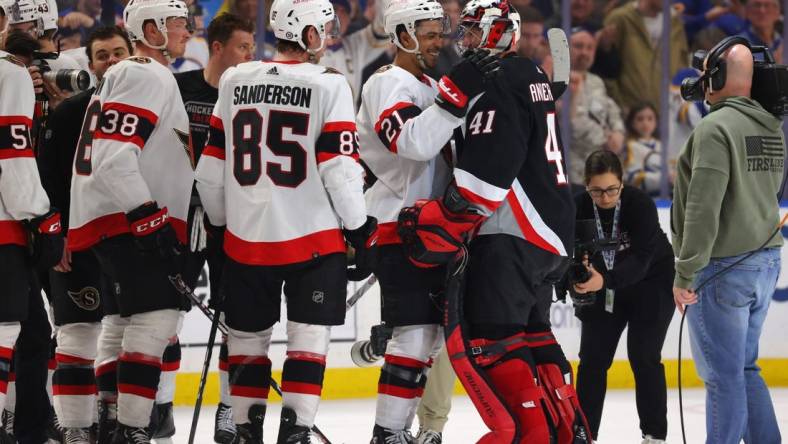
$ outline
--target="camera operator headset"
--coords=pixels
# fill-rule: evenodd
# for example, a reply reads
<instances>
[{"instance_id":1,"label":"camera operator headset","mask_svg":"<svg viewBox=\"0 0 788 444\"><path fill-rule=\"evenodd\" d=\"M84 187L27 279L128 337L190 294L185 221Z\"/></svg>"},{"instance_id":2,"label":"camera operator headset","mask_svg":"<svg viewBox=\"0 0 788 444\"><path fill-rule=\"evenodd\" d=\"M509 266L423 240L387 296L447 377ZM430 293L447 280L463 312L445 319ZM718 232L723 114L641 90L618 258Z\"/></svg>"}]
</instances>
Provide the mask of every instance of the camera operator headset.
<instances>
[{"instance_id":1,"label":"camera operator headset","mask_svg":"<svg viewBox=\"0 0 788 444\"><path fill-rule=\"evenodd\" d=\"M627 341L628 356L635 378L637 406L644 443L663 443L667 432L666 382L661 357L661 351L674 310L671 290L674 272L673 253L665 233L661 230L654 201L641 190L622 184L622 164L614 153L601 149L590 154L585 163L586 192L575 196L577 221L592 220L596 238L616 240L618 247L609 251L602 251L592 255L587 266L590 278L584 282L575 283L572 294L576 309L576 315L582 322L579 368L577 378L577 393L595 439L599 429L606 389L607 370L611 366L622 331L628 326Z\"/></svg>"},{"instance_id":2,"label":"camera operator headset","mask_svg":"<svg viewBox=\"0 0 788 444\"><path fill-rule=\"evenodd\" d=\"M758 337L779 274L781 237L775 238L788 217L784 217L775 227L774 223L779 217L779 200L784 191L785 181L777 188L782 175L785 146L780 117L788 113L788 67L776 64L768 48L752 45L742 37L725 38L708 52L698 51L693 55L693 67L703 72L702 76L683 80L681 95L686 100L696 101L705 99L712 103L712 111L695 130L680 154L671 223L678 260L674 297L683 312L679 333L679 391L682 437L686 444L681 391L681 336L689 305L701 303L691 311L690 327L700 374L706 382L713 373L723 381L707 384L707 400L715 404L706 408L715 412L707 420L708 442L739 442L743 434L747 442L780 442L779 431L767 389L755 365ZM726 174L725 184L715 183L708 177L710 169L722 169ZM738 270L736 275L702 292L707 286L733 270ZM722 397L719 386L746 390L742 394L729 390ZM695 177L705 165L707 176L699 180ZM691 192L698 189L704 189L702 197ZM763 53L763 61L754 60L757 53ZM714 334L714 344L707 341L708 334ZM689 240L696 244L691 249L685 248ZM721 373L720 360L727 360ZM698 242L703 243L704 251L699 251ZM689 217L685 212L691 208L694 213ZM709 205L713 211L701 211ZM702 232L714 233L711 238ZM705 229L696 228L702 222Z\"/></svg>"}]
</instances>

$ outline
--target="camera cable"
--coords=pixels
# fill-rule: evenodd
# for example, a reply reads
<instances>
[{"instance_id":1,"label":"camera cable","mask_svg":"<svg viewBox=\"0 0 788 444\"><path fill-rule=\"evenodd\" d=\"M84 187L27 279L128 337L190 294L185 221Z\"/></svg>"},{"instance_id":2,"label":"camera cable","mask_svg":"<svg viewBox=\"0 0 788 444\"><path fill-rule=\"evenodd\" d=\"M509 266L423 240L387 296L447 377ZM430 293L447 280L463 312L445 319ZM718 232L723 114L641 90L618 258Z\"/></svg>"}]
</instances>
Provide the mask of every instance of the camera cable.
<instances>
[{"instance_id":1,"label":"camera cable","mask_svg":"<svg viewBox=\"0 0 788 444\"><path fill-rule=\"evenodd\" d=\"M718 271L703 281L694 291L699 294L700 290L717 278L728 272L733 268L751 257L753 254L762 249L770 242L773 237L779 233L782 227L788 220L788 214L787 212L778 225L768 238L756 249L749 252L749 253ZM686 304L680 322L678 348L678 390L681 430L683 443L687 444L685 429L682 389L682 341L684 322L690 306ZM785 182L781 188L784 188Z\"/></svg>"}]
</instances>

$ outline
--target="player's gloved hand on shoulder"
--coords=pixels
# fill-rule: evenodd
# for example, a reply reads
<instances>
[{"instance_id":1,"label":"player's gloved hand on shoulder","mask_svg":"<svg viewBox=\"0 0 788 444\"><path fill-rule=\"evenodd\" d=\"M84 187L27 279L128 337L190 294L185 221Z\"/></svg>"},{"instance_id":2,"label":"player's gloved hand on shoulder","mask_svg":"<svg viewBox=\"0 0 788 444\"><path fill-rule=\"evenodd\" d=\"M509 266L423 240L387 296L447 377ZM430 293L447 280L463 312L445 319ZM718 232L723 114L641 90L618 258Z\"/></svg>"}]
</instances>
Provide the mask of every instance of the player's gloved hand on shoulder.
<instances>
[{"instance_id":1,"label":"player's gloved hand on shoulder","mask_svg":"<svg viewBox=\"0 0 788 444\"><path fill-rule=\"evenodd\" d=\"M405 207L400 211L398 219L398 232L411 262L419 267L430 268L446 264L453 260L468 238L483 219L481 215L468 212L455 212L446 207L443 198L439 200L419 200L411 207Z\"/></svg>"},{"instance_id":2,"label":"player's gloved hand on shoulder","mask_svg":"<svg viewBox=\"0 0 788 444\"><path fill-rule=\"evenodd\" d=\"M138 207L126 214L133 235L137 246L144 255L157 255L166 261L171 261L180 256L183 251L183 246L177 238L175 231L170 223L167 208L159 208L156 202L149 202Z\"/></svg>"},{"instance_id":3,"label":"player's gloved hand on shoulder","mask_svg":"<svg viewBox=\"0 0 788 444\"><path fill-rule=\"evenodd\" d=\"M46 269L53 267L59 263L62 258L64 245L64 239L62 233L61 217L59 211L52 209L47 213L25 222L31 234L31 263Z\"/></svg>"},{"instance_id":4,"label":"player's gloved hand on shoulder","mask_svg":"<svg viewBox=\"0 0 788 444\"><path fill-rule=\"evenodd\" d=\"M483 92L486 81L498 75L500 71L500 57L492 54L487 49L470 49L463 54L463 59L453 67L449 74L443 76L439 83L439 93L436 99L436 104L450 113L458 117L464 117L469 102L473 97Z\"/></svg>"},{"instance_id":5,"label":"player's gloved hand on shoulder","mask_svg":"<svg viewBox=\"0 0 788 444\"><path fill-rule=\"evenodd\" d=\"M367 277L373 273L377 264L378 256L378 232L377 219L371 216L367 216L366 222L360 227L352 230L344 229L343 232L345 237L355 251L355 268L348 268L348 279L354 281L359 281Z\"/></svg>"}]
</instances>

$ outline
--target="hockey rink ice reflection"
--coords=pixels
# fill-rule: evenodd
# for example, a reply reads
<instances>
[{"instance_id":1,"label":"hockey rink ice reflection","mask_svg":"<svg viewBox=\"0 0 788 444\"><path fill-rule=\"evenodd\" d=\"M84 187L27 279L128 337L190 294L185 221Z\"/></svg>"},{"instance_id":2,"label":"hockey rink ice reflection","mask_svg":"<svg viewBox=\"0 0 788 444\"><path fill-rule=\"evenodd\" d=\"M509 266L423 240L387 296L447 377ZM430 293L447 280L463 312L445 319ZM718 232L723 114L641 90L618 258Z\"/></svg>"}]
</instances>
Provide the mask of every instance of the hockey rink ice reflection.
<instances>
[{"instance_id":1,"label":"hockey rink ice reflection","mask_svg":"<svg viewBox=\"0 0 788 444\"><path fill-rule=\"evenodd\" d=\"M375 411L375 399L322 401L316 422L321 431L335 444L366 444L370 440ZM610 390L607 394L598 444L639 444L641 440L633 390ZM443 442L449 444L473 444L487 430L467 397L454 396L453 406L444 434ZM705 439L704 391L700 389L684 390L684 405L688 444L702 444ZM668 390L668 415L669 429L666 443L671 444L681 444L681 437L677 389ZM783 438L788 440L788 388L770 389ZM195 442L202 444L212 443L215 406L203 406ZM178 432L172 441L177 444L187 444L193 410L189 407L177 407L176 412L176 424ZM271 403L267 413L264 442L275 443L281 403ZM414 424L414 433L417 428Z\"/></svg>"}]
</instances>

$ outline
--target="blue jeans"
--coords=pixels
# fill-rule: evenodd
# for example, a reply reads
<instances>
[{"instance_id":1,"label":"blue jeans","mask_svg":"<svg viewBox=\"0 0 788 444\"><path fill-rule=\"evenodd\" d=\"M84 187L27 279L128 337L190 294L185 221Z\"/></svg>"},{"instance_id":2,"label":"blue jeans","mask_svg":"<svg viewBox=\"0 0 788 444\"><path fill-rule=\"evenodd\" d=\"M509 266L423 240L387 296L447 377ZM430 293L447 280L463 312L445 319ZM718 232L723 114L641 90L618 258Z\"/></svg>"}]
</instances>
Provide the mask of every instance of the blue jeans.
<instances>
[{"instance_id":1,"label":"blue jeans","mask_svg":"<svg viewBox=\"0 0 788 444\"><path fill-rule=\"evenodd\" d=\"M769 392L756 363L762 326L775 288L780 266L780 248L770 248L757 251L741 263L717 277L700 290L697 304L690 306L687 316L692 352L698 373L706 387L706 414L707 444L738 444L742 439L749 444L780 444L781 438ZM695 283L696 288L713 275L746 255L714 259L698 273Z\"/></svg>"}]
</instances>

